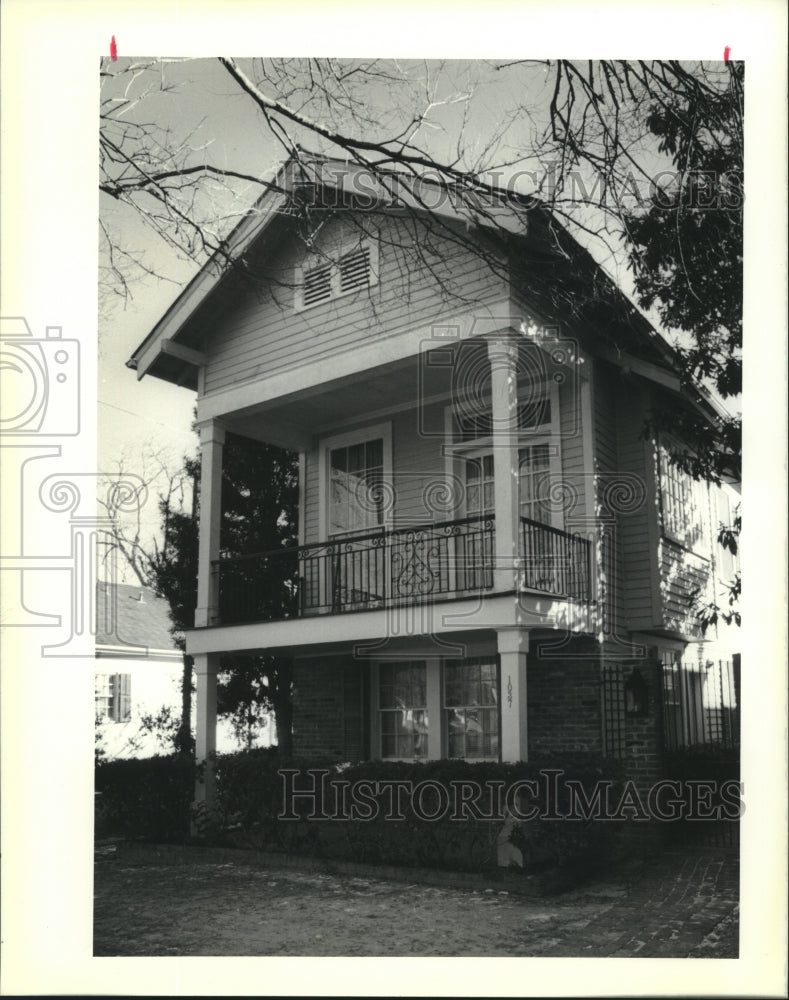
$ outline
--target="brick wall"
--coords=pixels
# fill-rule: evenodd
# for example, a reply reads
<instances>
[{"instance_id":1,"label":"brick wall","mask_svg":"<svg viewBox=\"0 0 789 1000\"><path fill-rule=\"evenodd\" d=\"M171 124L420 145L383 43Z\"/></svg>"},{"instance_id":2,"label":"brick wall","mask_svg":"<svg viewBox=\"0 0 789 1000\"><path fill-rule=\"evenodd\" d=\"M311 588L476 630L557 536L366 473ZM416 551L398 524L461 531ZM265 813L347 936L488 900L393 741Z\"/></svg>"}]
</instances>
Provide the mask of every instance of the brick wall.
<instances>
[{"instance_id":1,"label":"brick wall","mask_svg":"<svg viewBox=\"0 0 789 1000\"><path fill-rule=\"evenodd\" d=\"M365 758L365 729L362 712L365 694L363 669L361 664L338 657L299 659L294 662L293 735L293 752L296 757L330 757L340 761L359 761Z\"/></svg>"},{"instance_id":2,"label":"brick wall","mask_svg":"<svg viewBox=\"0 0 789 1000\"><path fill-rule=\"evenodd\" d=\"M637 667L647 687L648 699L648 710L644 716L626 715L625 754L624 758L626 777L633 780L640 795L646 795L650 787L662 777L663 766L662 749L662 725L661 721L662 703L660 663L655 660L647 659Z\"/></svg>"},{"instance_id":3,"label":"brick wall","mask_svg":"<svg viewBox=\"0 0 789 1000\"><path fill-rule=\"evenodd\" d=\"M528 742L530 757L542 759L552 754L581 751L602 752L602 729L600 695L600 674L599 659L588 650L578 647L575 654L560 658L540 658L538 649L529 652L527 663Z\"/></svg>"}]
</instances>

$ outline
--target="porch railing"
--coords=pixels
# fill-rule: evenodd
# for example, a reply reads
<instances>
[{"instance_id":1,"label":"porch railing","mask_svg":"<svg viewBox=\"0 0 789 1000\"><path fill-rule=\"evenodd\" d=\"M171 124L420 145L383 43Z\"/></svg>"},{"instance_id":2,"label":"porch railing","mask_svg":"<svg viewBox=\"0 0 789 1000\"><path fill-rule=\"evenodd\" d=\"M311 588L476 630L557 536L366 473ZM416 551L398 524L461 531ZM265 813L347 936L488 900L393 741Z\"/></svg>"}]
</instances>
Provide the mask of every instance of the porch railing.
<instances>
[{"instance_id":1,"label":"porch railing","mask_svg":"<svg viewBox=\"0 0 789 1000\"><path fill-rule=\"evenodd\" d=\"M253 621L264 621L417 604L492 590L495 549L495 520L490 516L466 518L415 527L385 530L244 556L223 555L212 567L218 576L220 622L224 624ZM522 543L525 588L579 600L589 599L589 541L522 518Z\"/></svg>"},{"instance_id":2,"label":"porch railing","mask_svg":"<svg viewBox=\"0 0 789 1000\"><path fill-rule=\"evenodd\" d=\"M548 594L580 601L590 601L590 540L577 534L570 534L547 525L521 517L521 551L523 570L523 581L525 588Z\"/></svg>"}]
</instances>

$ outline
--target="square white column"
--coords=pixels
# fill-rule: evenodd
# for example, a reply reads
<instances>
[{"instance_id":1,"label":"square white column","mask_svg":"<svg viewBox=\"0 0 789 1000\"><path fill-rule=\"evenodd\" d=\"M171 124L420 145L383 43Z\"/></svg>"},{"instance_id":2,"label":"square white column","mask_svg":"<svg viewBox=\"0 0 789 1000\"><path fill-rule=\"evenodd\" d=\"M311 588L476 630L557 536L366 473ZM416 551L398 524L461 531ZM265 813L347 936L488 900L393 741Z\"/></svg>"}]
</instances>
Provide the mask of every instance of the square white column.
<instances>
[{"instance_id":1,"label":"square white column","mask_svg":"<svg viewBox=\"0 0 789 1000\"><path fill-rule=\"evenodd\" d=\"M501 701L501 750L503 763L528 760L527 718L527 672L528 631L516 628L498 630L497 641L500 663Z\"/></svg>"},{"instance_id":2,"label":"square white column","mask_svg":"<svg viewBox=\"0 0 789 1000\"><path fill-rule=\"evenodd\" d=\"M518 343L515 334L501 334L487 341L488 355L491 367L492 439L493 452L495 505L495 546L494 591L498 593L511 592L517 588L519 557L519 506L518 407L517 374Z\"/></svg>"},{"instance_id":3,"label":"square white column","mask_svg":"<svg viewBox=\"0 0 789 1000\"><path fill-rule=\"evenodd\" d=\"M194 668L196 676L196 708L195 712L196 738L196 762L198 766L205 764L202 780L198 778L195 785L195 805L210 806L215 800L215 777L213 763L211 758L216 748L217 706L217 677L220 661L219 654L194 654Z\"/></svg>"},{"instance_id":4,"label":"square white column","mask_svg":"<svg viewBox=\"0 0 789 1000\"><path fill-rule=\"evenodd\" d=\"M197 605L195 615L195 627L202 627L217 623L219 609L219 581L213 565L219 559L221 519L222 461L225 430L216 420L210 420L199 425L201 453L199 539Z\"/></svg>"}]
</instances>

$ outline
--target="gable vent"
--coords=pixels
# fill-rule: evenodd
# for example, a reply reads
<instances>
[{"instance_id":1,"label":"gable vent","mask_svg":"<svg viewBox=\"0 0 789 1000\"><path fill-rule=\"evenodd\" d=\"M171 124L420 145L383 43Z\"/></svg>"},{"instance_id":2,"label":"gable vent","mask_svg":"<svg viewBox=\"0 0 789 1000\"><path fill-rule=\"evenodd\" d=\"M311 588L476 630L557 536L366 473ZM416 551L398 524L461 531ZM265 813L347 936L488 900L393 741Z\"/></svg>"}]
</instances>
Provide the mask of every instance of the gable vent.
<instances>
[{"instance_id":1,"label":"gable vent","mask_svg":"<svg viewBox=\"0 0 789 1000\"><path fill-rule=\"evenodd\" d=\"M294 304L296 310L306 309L378 284L378 244L376 239L371 238L358 245L335 261L324 260L311 267L297 268L295 277L296 281Z\"/></svg>"},{"instance_id":2,"label":"gable vent","mask_svg":"<svg viewBox=\"0 0 789 1000\"><path fill-rule=\"evenodd\" d=\"M305 272L303 287L303 302L305 307L329 300L332 294L331 279L332 266L328 263Z\"/></svg>"},{"instance_id":3,"label":"gable vent","mask_svg":"<svg viewBox=\"0 0 789 1000\"><path fill-rule=\"evenodd\" d=\"M340 292L343 293L369 286L371 274L370 261L370 252L369 247L364 247L344 257L340 262L339 268L340 274Z\"/></svg>"}]
</instances>

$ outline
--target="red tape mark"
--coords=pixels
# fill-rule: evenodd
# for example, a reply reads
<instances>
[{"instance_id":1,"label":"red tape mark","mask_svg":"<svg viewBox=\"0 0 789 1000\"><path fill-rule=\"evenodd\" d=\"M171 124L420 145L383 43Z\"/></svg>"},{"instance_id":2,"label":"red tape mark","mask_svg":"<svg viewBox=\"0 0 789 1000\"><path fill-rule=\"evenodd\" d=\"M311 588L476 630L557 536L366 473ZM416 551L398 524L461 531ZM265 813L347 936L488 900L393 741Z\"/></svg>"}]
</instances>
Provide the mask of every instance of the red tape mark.
<instances>
[{"instance_id":1,"label":"red tape mark","mask_svg":"<svg viewBox=\"0 0 789 1000\"><path fill-rule=\"evenodd\" d=\"M728 62L729 60L731 49L729 46L726 46L724 50L724 62Z\"/></svg>"},{"instance_id":2,"label":"red tape mark","mask_svg":"<svg viewBox=\"0 0 789 1000\"><path fill-rule=\"evenodd\" d=\"M110 56L112 61L117 61L117 46L114 34L111 39L110 50Z\"/></svg>"}]
</instances>

